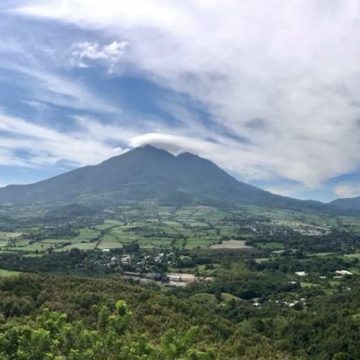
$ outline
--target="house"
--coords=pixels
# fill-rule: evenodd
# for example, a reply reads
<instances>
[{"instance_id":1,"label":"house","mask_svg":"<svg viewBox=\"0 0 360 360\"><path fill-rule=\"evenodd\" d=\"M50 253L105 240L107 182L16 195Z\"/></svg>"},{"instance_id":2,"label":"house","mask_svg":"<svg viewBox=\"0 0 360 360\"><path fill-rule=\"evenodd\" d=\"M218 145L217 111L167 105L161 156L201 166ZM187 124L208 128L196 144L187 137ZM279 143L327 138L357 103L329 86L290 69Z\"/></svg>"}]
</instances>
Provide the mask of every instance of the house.
<instances>
[{"instance_id":1,"label":"house","mask_svg":"<svg viewBox=\"0 0 360 360\"><path fill-rule=\"evenodd\" d=\"M124 265L129 265L131 261L131 256L129 255L125 255L121 256L120 262Z\"/></svg>"},{"instance_id":2,"label":"house","mask_svg":"<svg viewBox=\"0 0 360 360\"><path fill-rule=\"evenodd\" d=\"M353 274L349 271L345 270L336 270L335 273L336 275L341 276L351 275Z\"/></svg>"},{"instance_id":3,"label":"house","mask_svg":"<svg viewBox=\"0 0 360 360\"><path fill-rule=\"evenodd\" d=\"M186 273L169 273L168 272L167 277L170 282L178 282L191 283L197 281L197 279L195 275L194 274Z\"/></svg>"}]
</instances>

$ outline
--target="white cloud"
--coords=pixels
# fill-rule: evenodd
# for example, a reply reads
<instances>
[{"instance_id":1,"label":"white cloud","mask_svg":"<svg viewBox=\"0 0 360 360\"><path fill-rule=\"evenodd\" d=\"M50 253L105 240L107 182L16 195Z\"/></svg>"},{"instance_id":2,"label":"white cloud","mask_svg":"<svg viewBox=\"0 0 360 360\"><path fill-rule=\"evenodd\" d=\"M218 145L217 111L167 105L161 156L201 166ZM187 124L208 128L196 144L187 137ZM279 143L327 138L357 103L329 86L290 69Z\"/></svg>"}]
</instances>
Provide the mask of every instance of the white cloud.
<instances>
[{"instance_id":1,"label":"white cloud","mask_svg":"<svg viewBox=\"0 0 360 360\"><path fill-rule=\"evenodd\" d=\"M74 109L110 113L118 113L122 111L119 108L98 96L94 94L79 82L67 78L66 76L57 74L53 72L46 71L46 69L41 69L18 67L15 69L34 78L40 83L36 87L36 83L32 83L34 95L34 98L43 102L59 106L68 107Z\"/></svg>"},{"instance_id":2,"label":"white cloud","mask_svg":"<svg viewBox=\"0 0 360 360\"><path fill-rule=\"evenodd\" d=\"M125 41L114 41L106 45L101 45L96 42L82 42L74 43L71 47L71 56L70 61L71 65L78 67L88 67L95 62L99 62L103 64L108 67L108 71L112 73L121 59L125 53L126 49L129 45L129 43Z\"/></svg>"},{"instance_id":3,"label":"white cloud","mask_svg":"<svg viewBox=\"0 0 360 360\"><path fill-rule=\"evenodd\" d=\"M85 86L78 80L72 79L65 75L56 72L38 64L29 64L13 63L0 59L0 66L9 71L21 74L24 78L22 87L30 86L31 94L31 98L26 100L33 107L35 103L44 105L49 104L57 106L66 107L72 109L106 113L121 113L121 108L112 104L107 100L94 93ZM30 79L29 84L25 82Z\"/></svg>"},{"instance_id":4,"label":"white cloud","mask_svg":"<svg viewBox=\"0 0 360 360\"><path fill-rule=\"evenodd\" d=\"M0 35L6 39L0 43L0 66L1 72L0 85L4 86L11 80L11 84L19 84L22 90L28 90L32 93L26 100L28 105L33 106L37 103L37 107L49 104L73 109L109 113L120 113L121 109L99 94L93 92L83 79L72 76L67 70L68 62L67 53L57 41L46 39L42 39L40 34L29 34L19 37L17 31L25 32L27 28L21 24L16 29L8 28L2 29L0 25ZM121 42L113 42L98 49L103 52L97 57L103 56L103 62L108 57L108 68L111 69L120 53L125 44ZM14 79L9 78L14 74ZM94 52L93 57L97 56Z\"/></svg>"},{"instance_id":5,"label":"white cloud","mask_svg":"<svg viewBox=\"0 0 360 360\"><path fill-rule=\"evenodd\" d=\"M172 151L182 151L186 150L198 153L220 149L222 146L216 146L199 138L194 138L173 134L164 134L170 129L158 127L163 133L143 133L149 130L146 126L123 126L111 124L105 124L91 117L79 116L75 117L76 126L71 131L63 132L16 117L8 115L0 110L0 129L2 133L0 145L0 165L27 167L40 167L48 165L54 165L64 161L70 162L75 166L80 166L96 164L113 156L118 155L132 147L150 143ZM32 156L18 156L19 151L28 153Z\"/></svg>"},{"instance_id":6,"label":"white cloud","mask_svg":"<svg viewBox=\"0 0 360 360\"><path fill-rule=\"evenodd\" d=\"M0 113L0 131L5 132L7 136L2 136L0 144L0 165L32 167L36 167L56 164L62 161L67 161L76 166L95 164L114 155L114 147L107 142L113 137L120 141L122 140L120 136L110 135L106 138L93 138L93 133L92 126L97 126L97 130L101 129L101 125L95 122L89 123L80 131L65 133L59 132L44 126L36 125L25 120ZM27 158L22 158L16 154L19 150L28 152L31 156ZM118 146L117 153L124 152Z\"/></svg>"},{"instance_id":7,"label":"white cloud","mask_svg":"<svg viewBox=\"0 0 360 360\"><path fill-rule=\"evenodd\" d=\"M34 100L24 100L23 102L29 106L35 109L40 112L44 112L44 111L48 110L48 106L45 104L41 102Z\"/></svg>"},{"instance_id":8,"label":"white cloud","mask_svg":"<svg viewBox=\"0 0 360 360\"><path fill-rule=\"evenodd\" d=\"M183 130L176 133L165 127L158 125L159 133L151 133L147 126L123 126L102 123L93 118L80 116L74 118L78 126L71 131L64 133L45 126L36 124L23 119L10 116L0 112L0 131L4 133L1 138L0 147L0 165L5 165L25 167L40 167L48 165L54 165L64 161L70 162L75 166L79 166L95 164L115 155L120 154L130 148L148 144L152 144L175 153L186 151L193 152L205 157L209 153L214 153L214 160L219 164L226 162L232 168L231 161L228 161L226 149L229 143L226 139L219 136L217 142L207 141L193 134L187 133ZM30 156L23 157L18 155L19 151L26 151ZM154 127L149 120L149 128Z\"/></svg>"},{"instance_id":9,"label":"white cloud","mask_svg":"<svg viewBox=\"0 0 360 360\"><path fill-rule=\"evenodd\" d=\"M127 56L127 61L133 64L146 76L162 85L187 94L206 106L219 126L227 127L231 133L250 139L252 144L246 145L221 138L215 129L198 129L193 138L203 155L219 161L228 168L235 169L246 178L284 177L313 187L332 177L353 171L360 167L360 105L360 18L359 14L360 2L356 0L320 0L315 2L299 0L255 0L251 1L189 0L178 1L158 0L112 0L92 1L80 0L64 1L57 0L37 1L33 0L16 12L24 15L51 18L74 24L82 28L103 32L115 39L124 38L131 43L131 51ZM183 146L190 146L183 138L171 138L156 131L155 135L151 133L136 140L172 141ZM252 119L263 119L262 126L251 126ZM213 137L220 145L207 146L209 137ZM191 128L187 132L183 128L178 135L187 137ZM103 51L102 47L97 47L95 54Z\"/></svg>"},{"instance_id":10,"label":"white cloud","mask_svg":"<svg viewBox=\"0 0 360 360\"><path fill-rule=\"evenodd\" d=\"M358 182L350 182L346 183L339 184L334 188L334 192L338 197L343 198L349 198L353 197L360 196L360 183Z\"/></svg>"},{"instance_id":11,"label":"white cloud","mask_svg":"<svg viewBox=\"0 0 360 360\"><path fill-rule=\"evenodd\" d=\"M195 153L199 154L206 153L213 151L220 148L217 145L203 140L201 138L187 137L179 135L159 133L149 133L131 138L129 144L132 147L136 147L144 145L149 144L156 146L174 153L178 153L186 151Z\"/></svg>"}]
</instances>

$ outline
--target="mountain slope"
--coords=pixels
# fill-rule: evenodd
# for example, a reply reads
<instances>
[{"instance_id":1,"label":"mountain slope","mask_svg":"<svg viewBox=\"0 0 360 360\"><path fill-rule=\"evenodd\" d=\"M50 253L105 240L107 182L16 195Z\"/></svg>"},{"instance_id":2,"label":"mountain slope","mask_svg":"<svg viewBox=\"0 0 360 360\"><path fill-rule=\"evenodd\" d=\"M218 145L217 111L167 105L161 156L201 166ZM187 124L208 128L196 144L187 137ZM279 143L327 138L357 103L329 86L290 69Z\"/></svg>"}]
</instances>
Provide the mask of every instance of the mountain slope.
<instances>
[{"instance_id":1,"label":"mountain slope","mask_svg":"<svg viewBox=\"0 0 360 360\"><path fill-rule=\"evenodd\" d=\"M339 210L352 211L360 211L360 196L352 198L347 198L337 199L331 202L330 205L331 206Z\"/></svg>"},{"instance_id":2,"label":"mountain slope","mask_svg":"<svg viewBox=\"0 0 360 360\"><path fill-rule=\"evenodd\" d=\"M85 167L30 185L12 185L0 190L0 204L9 203L52 203L56 202L67 203L94 203L103 204L153 200L161 203L174 205L189 204L199 204L218 205L222 204L253 205L299 209L306 208L321 208L325 205L318 202L297 200L273 194L242 182L238 181L210 161L189 153L184 153L177 156L151 146L146 146L134 149L124 154L110 159L98 165Z\"/></svg>"}]
</instances>

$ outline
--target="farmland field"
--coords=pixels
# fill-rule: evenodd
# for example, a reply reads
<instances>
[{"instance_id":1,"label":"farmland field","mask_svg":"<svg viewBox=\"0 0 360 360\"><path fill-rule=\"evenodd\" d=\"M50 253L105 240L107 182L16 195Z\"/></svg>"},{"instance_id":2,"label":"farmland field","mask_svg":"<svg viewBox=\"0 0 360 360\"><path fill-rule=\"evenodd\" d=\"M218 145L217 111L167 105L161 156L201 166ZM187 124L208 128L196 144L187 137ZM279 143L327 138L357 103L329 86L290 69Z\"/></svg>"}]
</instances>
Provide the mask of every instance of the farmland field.
<instances>
[{"instance_id":1,"label":"farmland field","mask_svg":"<svg viewBox=\"0 0 360 360\"><path fill-rule=\"evenodd\" d=\"M286 238L291 239L296 233L302 236L323 236L328 234L334 226L340 231L351 231L355 234L360 233L360 220L354 216L336 216L308 212L308 213L285 210L278 210L254 207L245 207L237 209L227 210L203 206L199 206L179 208L168 206L144 206L121 206L104 211L100 219L96 221L92 220L86 225L75 219L69 219L68 223L51 226L46 226L42 223L28 227L22 225L12 231L0 231L0 251L5 251L23 253L28 255L51 252L62 252L77 248L82 250L109 249L120 249L129 244L136 243L142 248L146 249L157 248L169 248L190 250L200 248L219 249L243 249L247 247L252 247L261 251L278 251L283 250L291 246ZM41 213L42 209L33 211L37 214ZM314 255L323 251L314 251ZM20 210L19 216L24 217Z\"/></svg>"}]
</instances>

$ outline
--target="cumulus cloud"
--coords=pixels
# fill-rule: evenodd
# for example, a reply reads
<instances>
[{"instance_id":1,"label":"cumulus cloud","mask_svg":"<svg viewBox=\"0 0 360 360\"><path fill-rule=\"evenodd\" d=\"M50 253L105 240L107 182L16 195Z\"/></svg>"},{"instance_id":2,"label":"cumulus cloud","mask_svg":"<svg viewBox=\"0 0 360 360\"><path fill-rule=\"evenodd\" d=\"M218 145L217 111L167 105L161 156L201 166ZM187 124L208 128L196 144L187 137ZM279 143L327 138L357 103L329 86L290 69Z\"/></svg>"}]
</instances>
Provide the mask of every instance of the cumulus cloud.
<instances>
[{"instance_id":1,"label":"cumulus cloud","mask_svg":"<svg viewBox=\"0 0 360 360\"><path fill-rule=\"evenodd\" d=\"M74 43L71 48L70 62L72 66L83 68L86 68L90 66L94 63L99 63L104 65L108 68L108 72L112 73L123 56L126 50L129 45L129 43L125 41L114 41L110 43L105 45L101 45L96 42L82 42Z\"/></svg>"},{"instance_id":2,"label":"cumulus cloud","mask_svg":"<svg viewBox=\"0 0 360 360\"><path fill-rule=\"evenodd\" d=\"M106 0L89 2L85 0L31 0L24 6L14 10L17 14L47 18L69 23L88 30L99 31L113 38L126 39L132 45L127 60L145 76L161 85L186 94L205 106L214 121L234 135L251 140L247 146L233 139L219 138L215 127L196 134L191 144L181 138L162 135L157 131L132 140L134 144L150 140L199 150L203 155L219 161L228 168L234 169L247 178L283 177L314 187L330 178L357 170L360 165L360 124L360 61L360 2L356 0L321 0L317 1L289 0L256 0L252 1L188 0L181 1L155 0ZM103 53L104 46L88 43L77 56L84 64ZM215 142L209 142L207 138L215 138ZM185 130L179 136L188 136Z\"/></svg>"}]
</instances>

